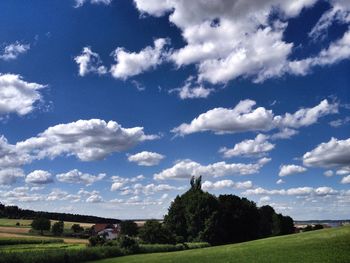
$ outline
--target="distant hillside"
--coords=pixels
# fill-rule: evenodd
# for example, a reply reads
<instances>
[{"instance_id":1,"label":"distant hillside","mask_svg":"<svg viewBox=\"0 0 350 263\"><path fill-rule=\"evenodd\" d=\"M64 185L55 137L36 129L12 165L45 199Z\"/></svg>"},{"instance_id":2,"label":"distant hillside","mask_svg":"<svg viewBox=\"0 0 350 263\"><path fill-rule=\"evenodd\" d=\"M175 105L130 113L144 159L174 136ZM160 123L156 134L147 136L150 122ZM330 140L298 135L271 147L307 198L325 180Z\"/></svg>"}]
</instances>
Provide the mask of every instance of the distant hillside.
<instances>
[{"instance_id":1,"label":"distant hillside","mask_svg":"<svg viewBox=\"0 0 350 263\"><path fill-rule=\"evenodd\" d=\"M50 212L40 211L35 211L26 209L22 209L16 206L6 206L0 203L0 217L3 217L15 219L33 219L37 217L43 217L54 220L58 220L75 222L86 223L108 223L115 224L120 222L120 220L111 218L105 218L94 216L88 215L84 215L65 213Z\"/></svg>"},{"instance_id":2,"label":"distant hillside","mask_svg":"<svg viewBox=\"0 0 350 263\"><path fill-rule=\"evenodd\" d=\"M135 262L149 263L210 263L214 262L219 263L223 262L228 263L233 262L248 263L255 262L264 263L297 262L324 263L328 262L337 263L341 263L350 262L350 253L349 249L350 239L350 226L333 228L301 233L262 239L258 240L235 244L176 252L135 255L96 261L94 263L137 263Z\"/></svg>"}]
</instances>

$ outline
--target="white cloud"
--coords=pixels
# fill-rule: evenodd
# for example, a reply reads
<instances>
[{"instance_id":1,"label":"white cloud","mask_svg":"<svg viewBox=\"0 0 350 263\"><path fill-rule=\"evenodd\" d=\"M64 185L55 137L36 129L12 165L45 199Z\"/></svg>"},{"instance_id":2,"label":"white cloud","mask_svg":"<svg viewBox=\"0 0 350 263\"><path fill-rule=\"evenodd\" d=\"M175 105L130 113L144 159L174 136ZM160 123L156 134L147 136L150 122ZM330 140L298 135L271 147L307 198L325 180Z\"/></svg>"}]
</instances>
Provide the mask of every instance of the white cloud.
<instances>
[{"instance_id":1,"label":"white cloud","mask_svg":"<svg viewBox=\"0 0 350 263\"><path fill-rule=\"evenodd\" d=\"M322 143L316 147L316 148L309 152L305 153L303 157L303 161L304 165L309 166L326 167L343 166L350 165L350 138L343 140L339 140L335 138L331 138L330 142Z\"/></svg>"},{"instance_id":2,"label":"white cloud","mask_svg":"<svg viewBox=\"0 0 350 263\"><path fill-rule=\"evenodd\" d=\"M161 160L165 158L165 156L161 154L153 152L144 151L133 155L128 156L128 161L130 162L134 162L141 166L154 166L159 164Z\"/></svg>"},{"instance_id":3,"label":"white cloud","mask_svg":"<svg viewBox=\"0 0 350 263\"><path fill-rule=\"evenodd\" d=\"M151 68L155 68L159 65L165 60L166 54L165 46L169 43L169 39L159 38L154 41L154 47L148 46L137 53L135 52L129 52L122 48L117 48L113 53L116 64L111 66L111 73L114 78L122 79L124 80L132 76L134 76L151 69Z\"/></svg>"},{"instance_id":4,"label":"white cloud","mask_svg":"<svg viewBox=\"0 0 350 263\"><path fill-rule=\"evenodd\" d=\"M252 100L242 100L233 108L215 108L199 115L189 123L184 123L172 130L172 132L182 136L189 134L198 132L211 131L217 134L232 133L251 131L266 131L277 128L281 129L290 128L298 128L316 123L320 117L337 112L338 107L338 103L330 103L326 100L324 100L314 107L310 108L303 108L292 114L287 113L283 116L277 115L275 116L272 110L268 110L263 107L253 108L256 104L256 102ZM289 131L283 131L289 133L283 137L290 137L293 132Z\"/></svg>"},{"instance_id":5,"label":"white cloud","mask_svg":"<svg viewBox=\"0 0 350 263\"><path fill-rule=\"evenodd\" d=\"M97 53L93 52L92 51L90 47L84 47L81 54L75 57L74 59L77 64L78 64L79 70L79 74L80 76L84 76L90 73L96 73L100 75L105 74L107 73L107 69L106 67L102 65L102 62L99 55Z\"/></svg>"},{"instance_id":6,"label":"white cloud","mask_svg":"<svg viewBox=\"0 0 350 263\"><path fill-rule=\"evenodd\" d=\"M299 173L302 173L308 170L304 167L296 165L282 165L280 168L279 176L283 177L286 176Z\"/></svg>"},{"instance_id":7,"label":"white cloud","mask_svg":"<svg viewBox=\"0 0 350 263\"><path fill-rule=\"evenodd\" d=\"M285 183L283 179L278 179L276 182L276 184L281 184Z\"/></svg>"},{"instance_id":8,"label":"white cloud","mask_svg":"<svg viewBox=\"0 0 350 263\"><path fill-rule=\"evenodd\" d=\"M183 100L186 99L207 98L213 91L214 93L214 89L204 87L204 85L199 83L194 83L194 79L195 78L191 77L186 80L185 84L181 88L177 88L169 90L169 93L177 92L179 97Z\"/></svg>"},{"instance_id":9,"label":"white cloud","mask_svg":"<svg viewBox=\"0 0 350 263\"><path fill-rule=\"evenodd\" d=\"M66 173L57 174L56 177L58 181L66 183L72 183L90 185L105 178L106 174L102 173L101 173L97 175L93 175L86 173L84 173L76 169L74 169Z\"/></svg>"},{"instance_id":10,"label":"white cloud","mask_svg":"<svg viewBox=\"0 0 350 263\"><path fill-rule=\"evenodd\" d=\"M103 198L99 195L97 194L93 194L95 195L92 195L86 199L86 202L89 203L99 203L103 202Z\"/></svg>"},{"instance_id":11,"label":"white cloud","mask_svg":"<svg viewBox=\"0 0 350 263\"><path fill-rule=\"evenodd\" d=\"M253 189L249 189L247 190L242 194L247 195L276 195L299 196L312 195L316 196L320 196L333 195L338 194L338 191L337 191L330 187L324 186L316 188L310 187L301 187L285 189L275 190L277 189L271 190L265 189L260 187Z\"/></svg>"},{"instance_id":12,"label":"white cloud","mask_svg":"<svg viewBox=\"0 0 350 263\"><path fill-rule=\"evenodd\" d=\"M334 64L346 59L350 59L350 30L345 32L343 36L339 39L333 42L331 42L328 48L322 50L317 56L308 58L302 60L294 61L289 62L289 68L292 73L298 75L304 75L308 74L313 67L320 66L326 66Z\"/></svg>"},{"instance_id":13,"label":"white cloud","mask_svg":"<svg viewBox=\"0 0 350 263\"><path fill-rule=\"evenodd\" d=\"M252 183L251 181L239 182L236 183L231 180L223 180L214 182L209 181L205 181L202 185L202 189L205 191L212 190L220 190L226 188L246 189L248 189L252 187Z\"/></svg>"},{"instance_id":14,"label":"white cloud","mask_svg":"<svg viewBox=\"0 0 350 263\"><path fill-rule=\"evenodd\" d=\"M317 0L273 0L261 1L257 0L248 2L240 0L231 1L221 0L213 2L209 1L195 1L171 0L167 1L159 0L134 0L136 7L142 15L147 14L158 17L169 13L169 20L181 30L186 45L172 53L171 59L179 66L193 64L197 65L199 78L214 83L220 83L241 77L251 77L258 82L272 77L281 76L284 72L284 68L292 51L293 43L288 43L282 39L287 24L280 23L280 19L284 20L298 15L302 9L313 5ZM271 20L272 12L276 18Z\"/></svg>"},{"instance_id":15,"label":"white cloud","mask_svg":"<svg viewBox=\"0 0 350 263\"><path fill-rule=\"evenodd\" d=\"M45 184L52 183L53 181L53 179L51 173L47 171L41 170L35 170L27 175L25 179L26 184L27 183L34 184Z\"/></svg>"},{"instance_id":16,"label":"white cloud","mask_svg":"<svg viewBox=\"0 0 350 263\"><path fill-rule=\"evenodd\" d=\"M18 150L15 145L9 144L7 140L4 136L0 136L0 167L3 168L16 167L21 166L27 163L31 162L31 157L27 154Z\"/></svg>"},{"instance_id":17,"label":"white cloud","mask_svg":"<svg viewBox=\"0 0 350 263\"><path fill-rule=\"evenodd\" d=\"M298 134L298 131L297 131L293 129L288 128L284 128L282 129L278 132L270 136L270 137L272 140L283 139L288 139L297 134Z\"/></svg>"},{"instance_id":18,"label":"white cloud","mask_svg":"<svg viewBox=\"0 0 350 263\"><path fill-rule=\"evenodd\" d=\"M341 181L342 184L350 184L350 175L343 177Z\"/></svg>"},{"instance_id":19,"label":"white cloud","mask_svg":"<svg viewBox=\"0 0 350 263\"><path fill-rule=\"evenodd\" d=\"M20 178L24 177L24 173L22 169L16 168L6 168L4 169L0 169L0 185L10 185L16 183L17 179Z\"/></svg>"},{"instance_id":20,"label":"white cloud","mask_svg":"<svg viewBox=\"0 0 350 263\"><path fill-rule=\"evenodd\" d=\"M42 97L39 90L46 86L36 83L32 83L24 81L20 75L10 74L0 74L0 115L12 113L15 113L21 116L25 115L33 111L35 107L35 103L41 101Z\"/></svg>"},{"instance_id":21,"label":"white cloud","mask_svg":"<svg viewBox=\"0 0 350 263\"><path fill-rule=\"evenodd\" d=\"M220 149L219 152L223 153L224 158L229 158L237 156L248 156L246 157L256 156L260 157L264 155L268 152L274 149L275 145L267 141L268 137L268 136L262 134L258 134L255 139L247 140L245 140L241 142L236 144L233 148L229 149L225 147Z\"/></svg>"},{"instance_id":22,"label":"white cloud","mask_svg":"<svg viewBox=\"0 0 350 263\"><path fill-rule=\"evenodd\" d=\"M330 177L334 175L334 172L332 170L328 170L324 172L324 175L328 177Z\"/></svg>"},{"instance_id":23,"label":"white cloud","mask_svg":"<svg viewBox=\"0 0 350 263\"><path fill-rule=\"evenodd\" d=\"M184 160L180 161L170 168L164 170L154 175L154 180L177 179L187 179L193 176L198 176L219 177L238 174L239 175L245 175L257 173L270 159L266 158L262 158L256 163L245 164L243 163L233 163L219 162L207 165L202 165L196 162L189 160Z\"/></svg>"},{"instance_id":24,"label":"white cloud","mask_svg":"<svg viewBox=\"0 0 350 263\"><path fill-rule=\"evenodd\" d=\"M10 44L4 47L2 54L0 54L0 59L7 61L16 59L19 55L26 53L30 48L30 45L28 44L21 44L21 43L17 41L17 42Z\"/></svg>"},{"instance_id":25,"label":"white cloud","mask_svg":"<svg viewBox=\"0 0 350 263\"><path fill-rule=\"evenodd\" d=\"M111 4L112 0L75 0L75 6L76 8L79 7L83 6L86 2L88 2L92 4L103 4L107 5Z\"/></svg>"},{"instance_id":26,"label":"white cloud","mask_svg":"<svg viewBox=\"0 0 350 263\"><path fill-rule=\"evenodd\" d=\"M16 143L16 149L30 153L34 158L41 159L46 157L50 158L54 158L60 155L73 155L83 161L89 161L103 159L112 153L127 150L144 141L157 139L160 136L154 135L145 135L143 131L143 127L124 128L115 121L111 121L107 122L99 119L93 119L89 120L79 120L75 122L64 124L60 124L49 128L35 137Z\"/></svg>"},{"instance_id":27,"label":"white cloud","mask_svg":"<svg viewBox=\"0 0 350 263\"><path fill-rule=\"evenodd\" d=\"M344 119L340 119L334 120L330 122L329 121L330 126L335 127L333 128L337 128L339 127L347 124L350 123L350 117L345 117Z\"/></svg>"},{"instance_id":28,"label":"white cloud","mask_svg":"<svg viewBox=\"0 0 350 263\"><path fill-rule=\"evenodd\" d=\"M264 196L260 198L259 201L261 203L266 203L270 201L272 199L268 196Z\"/></svg>"},{"instance_id":29,"label":"white cloud","mask_svg":"<svg viewBox=\"0 0 350 263\"><path fill-rule=\"evenodd\" d=\"M124 186L129 183L133 183L141 181L145 179L146 178L142 175L137 175L139 176L125 178L125 177L116 176L112 176L111 178L113 183L112 183L111 187L111 191L121 190L126 191L127 191L127 194L130 194L129 188L126 189ZM126 195L126 192L125 193Z\"/></svg>"}]
</instances>

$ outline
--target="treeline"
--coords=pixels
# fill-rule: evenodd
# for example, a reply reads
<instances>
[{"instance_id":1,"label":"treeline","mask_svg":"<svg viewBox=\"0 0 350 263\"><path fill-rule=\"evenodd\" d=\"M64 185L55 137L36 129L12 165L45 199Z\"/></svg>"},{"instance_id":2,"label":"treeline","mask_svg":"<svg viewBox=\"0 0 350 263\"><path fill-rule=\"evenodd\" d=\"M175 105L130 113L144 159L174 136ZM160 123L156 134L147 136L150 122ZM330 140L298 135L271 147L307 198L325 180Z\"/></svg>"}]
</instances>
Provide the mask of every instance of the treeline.
<instances>
[{"instance_id":1,"label":"treeline","mask_svg":"<svg viewBox=\"0 0 350 263\"><path fill-rule=\"evenodd\" d=\"M4 217L14 219L26 219L45 218L53 220L62 221L67 221L85 223L101 223L116 224L121 221L117 219L108 218L104 218L95 216L64 213L51 212L35 211L26 209L22 209L16 206L6 206L0 203L0 217Z\"/></svg>"},{"instance_id":2,"label":"treeline","mask_svg":"<svg viewBox=\"0 0 350 263\"><path fill-rule=\"evenodd\" d=\"M173 238L177 242L205 241L215 245L240 242L278 235L282 235L294 233L294 223L292 218L281 214L277 214L271 206L267 206L257 207L255 203L245 198L241 198L234 195L221 195L217 197L201 189L201 177L191 179L191 188L184 194L175 198L171 205L167 214L164 219L164 229L169 232L169 241Z\"/></svg>"}]
</instances>

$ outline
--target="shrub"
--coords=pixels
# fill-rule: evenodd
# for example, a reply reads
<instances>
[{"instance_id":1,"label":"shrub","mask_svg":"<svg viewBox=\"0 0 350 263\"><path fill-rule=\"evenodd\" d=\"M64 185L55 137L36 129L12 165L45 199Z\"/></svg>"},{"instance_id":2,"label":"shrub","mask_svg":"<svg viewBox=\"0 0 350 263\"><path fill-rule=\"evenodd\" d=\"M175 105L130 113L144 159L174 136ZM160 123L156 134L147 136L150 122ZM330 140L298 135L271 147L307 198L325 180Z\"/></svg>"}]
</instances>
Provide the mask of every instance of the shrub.
<instances>
[{"instance_id":1,"label":"shrub","mask_svg":"<svg viewBox=\"0 0 350 263\"><path fill-rule=\"evenodd\" d=\"M51 232L54 234L52 235L58 236L62 235L62 234L64 230L64 222L62 221L58 221L60 222L55 222L52 227L51 230Z\"/></svg>"},{"instance_id":2,"label":"shrub","mask_svg":"<svg viewBox=\"0 0 350 263\"><path fill-rule=\"evenodd\" d=\"M130 254L137 253L139 250L139 245L137 241L133 238L127 236L121 235L117 240L117 244L126 254Z\"/></svg>"},{"instance_id":3,"label":"shrub","mask_svg":"<svg viewBox=\"0 0 350 263\"><path fill-rule=\"evenodd\" d=\"M99 236L92 236L88 239L89 243L89 246L93 246L91 247L97 246L101 246L105 244L106 242L106 241L103 237Z\"/></svg>"}]
</instances>

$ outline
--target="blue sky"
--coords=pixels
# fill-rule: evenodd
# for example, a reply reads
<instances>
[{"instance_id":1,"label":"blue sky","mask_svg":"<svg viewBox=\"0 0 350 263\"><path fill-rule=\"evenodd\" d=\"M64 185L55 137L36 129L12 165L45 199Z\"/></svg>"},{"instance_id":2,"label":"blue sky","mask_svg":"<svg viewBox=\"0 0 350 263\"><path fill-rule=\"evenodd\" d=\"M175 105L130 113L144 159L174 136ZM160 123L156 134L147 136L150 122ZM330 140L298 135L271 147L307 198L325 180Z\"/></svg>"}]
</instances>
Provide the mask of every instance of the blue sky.
<instances>
[{"instance_id":1,"label":"blue sky","mask_svg":"<svg viewBox=\"0 0 350 263\"><path fill-rule=\"evenodd\" d=\"M344 0L319 1L315 0L228 1L134 0L120 1L116 0L34 1L6 0L0 2L0 128L0 198L2 203L38 210L69 212L119 218L162 218L172 199L187 190L190 176L203 176L203 189L217 195L227 193L247 197L259 205L270 204L278 211L298 219L342 219L350 216L350 91L350 4Z\"/></svg>"}]
</instances>

